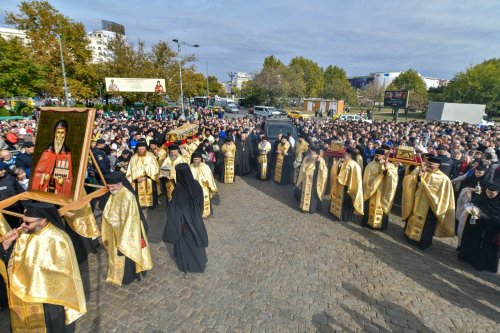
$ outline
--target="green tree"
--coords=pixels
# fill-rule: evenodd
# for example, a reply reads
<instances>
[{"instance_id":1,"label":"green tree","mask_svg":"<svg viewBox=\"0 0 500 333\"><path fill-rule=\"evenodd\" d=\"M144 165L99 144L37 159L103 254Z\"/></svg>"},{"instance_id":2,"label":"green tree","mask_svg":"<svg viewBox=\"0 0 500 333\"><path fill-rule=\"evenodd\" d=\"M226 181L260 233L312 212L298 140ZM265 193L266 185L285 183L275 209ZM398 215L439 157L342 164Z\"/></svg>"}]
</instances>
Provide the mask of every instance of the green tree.
<instances>
[{"instance_id":1,"label":"green tree","mask_svg":"<svg viewBox=\"0 0 500 333\"><path fill-rule=\"evenodd\" d=\"M244 102L247 106L250 105L256 105L263 104L267 96L266 97L265 93L255 81L256 80L251 80L243 83L242 90L242 97L245 98Z\"/></svg>"},{"instance_id":2,"label":"green tree","mask_svg":"<svg viewBox=\"0 0 500 333\"><path fill-rule=\"evenodd\" d=\"M94 68L90 65L91 53L88 47L89 42L83 24L72 20L62 14L47 1L21 1L18 13L8 12L5 19L6 23L13 25L18 29L25 30L30 39L35 61L45 68L45 92L51 95L58 96L63 96L63 83L60 52L56 36L60 34L62 43L69 89L73 96L77 98L83 98L96 94L97 77Z\"/></svg>"},{"instance_id":3,"label":"green tree","mask_svg":"<svg viewBox=\"0 0 500 333\"><path fill-rule=\"evenodd\" d=\"M260 96L265 98L263 101L271 105L278 105L282 99L282 98L287 96L288 83L286 79L286 74L287 68L282 62L272 55L266 58L265 58L262 70L258 73L255 76L254 82L258 88L254 90L264 94Z\"/></svg>"},{"instance_id":4,"label":"green tree","mask_svg":"<svg viewBox=\"0 0 500 333\"><path fill-rule=\"evenodd\" d=\"M288 67L295 73L302 78L303 83L304 81L305 89L304 94L308 97L319 97L323 91L324 87L324 77L322 68L315 62L309 59L302 57L294 57L291 61ZM294 82L290 82L290 84L294 84Z\"/></svg>"},{"instance_id":5,"label":"green tree","mask_svg":"<svg viewBox=\"0 0 500 333\"><path fill-rule=\"evenodd\" d=\"M496 115L500 114L500 58L493 58L468 68L463 72L458 73L444 89L444 97L446 101L451 102L462 103L485 104L487 113L491 115Z\"/></svg>"},{"instance_id":6,"label":"green tree","mask_svg":"<svg viewBox=\"0 0 500 333\"><path fill-rule=\"evenodd\" d=\"M329 65L326 69L324 73L324 83L325 81L324 89L322 95L325 98L329 98L339 100L343 100L351 105L357 105L358 101L357 94L347 79L346 71L340 67Z\"/></svg>"},{"instance_id":7,"label":"green tree","mask_svg":"<svg viewBox=\"0 0 500 333\"><path fill-rule=\"evenodd\" d=\"M35 62L31 49L26 47L16 38L7 41L0 36L0 96L14 97L18 96L29 97L33 97L42 91L45 84L44 78L45 74L44 68Z\"/></svg>"},{"instance_id":8,"label":"green tree","mask_svg":"<svg viewBox=\"0 0 500 333\"><path fill-rule=\"evenodd\" d=\"M224 95L225 93L225 91L223 85L218 81L217 77L208 75L208 79L209 91L209 95L212 97L216 95Z\"/></svg>"},{"instance_id":9,"label":"green tree","mask_svg":"<svg viewBox=\"0 0 500 333\"><path fill-rule=\"evenodd\" d=\"M428 97L427 88L425 82L415 70L410 69L400 74L397 78L395 78L386 90L405 90L409 92L408 109L415 111L419 110L424 112L427 108Z\"/></svg>"}]
</instances>

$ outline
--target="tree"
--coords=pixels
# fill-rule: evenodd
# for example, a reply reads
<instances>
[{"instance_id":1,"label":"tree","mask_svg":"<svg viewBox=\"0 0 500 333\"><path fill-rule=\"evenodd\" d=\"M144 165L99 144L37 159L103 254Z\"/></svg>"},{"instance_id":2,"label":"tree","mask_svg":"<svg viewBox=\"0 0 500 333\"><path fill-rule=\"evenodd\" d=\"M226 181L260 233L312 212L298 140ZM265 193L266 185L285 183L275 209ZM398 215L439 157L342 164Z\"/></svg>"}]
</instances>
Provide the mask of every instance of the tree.
<instances>
[{"instance_id":1,"label":"tree","mask_svg":"<svg viewBox=\"0 0 500 333\"><path fill-rule=\"evenodd\" d=\"M345 70L339 67L335 66L329 65L326 69L324 73L324 80L325 84L324 89L322 95L325 98L329 98L346 101L349 105L357 105L358 103L357 93L350 84L347 78Z\"/></svg>"},{"instance_id":2,"label":"tree","mask_svg":"<svg viewBox=\"0 0 500 333\"><path fill-rule=\"evenodd\" d=\"M255 90L261 92L265 95L265 102L271 105L277 105L281 99L287 95L288 82L286 80L286 66L279 60L273 56L265 58L262 70L257 74L255 76L254 82L259 88Z\"/></svg>"},{"instance_id":3,"label":"tree","mask_svg":"<svg viewBox=\"0 0 500 333\"><path fill-rule=\"evenodd\" d=\"M223 95L225 92L223 85L221 84L215 76L210 76L209 74L208 78L209 94L209 95L213 97L213 96L218 95Z\"/></svg>"},{"instance_id":4,"label":"tree","mask_svg":"<svg viewBox=\"0 0 500 333\"><path fill-rule=\"evenodd\" d=\"M84 25L74 21L60 13L48 1L21 1L18 13L7 12L5 19L6 23L13 25L18 29L25 30L31 41L35 61L45 68L45 93L56 96L61 96L63 92L63 82L61 60L57 35L61 36L62 45L69 88L73 96L77 98L84 98L96 93L97 77L93 67L89 65L91 60L91 53L88 47L89 42L86 36Z\"/></svg>"},{"instance_id":5,"label":"tree","mask_svg":"<svg viewBox=\"0 0 500 333\"><path fill-rule=\"evenodd\" d=\"M323 71L321 67L315 62L311 60L307 59L303 57L296 57L291 60L289 67L292 72L301 77L304 83L305 87L304 95L308 97L319 97L323 91L324 87L324 80ZM291 84L295 84L295 82L288 82Z\"/></svg>"},{"instance_id":6,"label":"tree","mask_svg":"<svg viewBox=\"0 0 500 333\"><path fill-rule=\"evenodd\" d=\"M493 58L476 65L467 68L465 72L458 73L444 89L444 99L449 102L464 103L485 104L487 113L491 115L496 115L500 114L500 58Z\"/></svg>"},{"instance_id":7,"label":"tree","mask_svg":"<svg viewBox=\"0 0 500 333\"><path fill-rule=\"evenodd\" d=\"M16 38L10 40L6 40L0 37L0 74L0 96L17 97L15 96L33 97L42 91L45 84L43 77L45 76L44 68L36 63L31 50L24 46L21 41Z\"/></svg>"},{"instance_id":8,"label":"tree","mask_svg":"<svg viewBox=\"0 0 500 333\"><path fill-rule=\"evenodd\" d=\"M385 87L374 82L373 82L368 85L367 89L361 92L362 100L362 101L365 105L370 107L372 112L373 112L374 107L376 102L380 103L383 102L383 97L385 89Z\"/></svg>"},{"instance_id":9,"label":"tree","mask_svg":"<svg viewBox=\"0 0 500 333\"><path fill-rule=\"evenodd\" d=\"M427 88L425 83L418 73L414 69L410 69L400 74L397 78L395 78L386 90L405 90L409 92L408 110L419 111L426 111L427 107L428 97Z\"/></svg>"}]
</instances>

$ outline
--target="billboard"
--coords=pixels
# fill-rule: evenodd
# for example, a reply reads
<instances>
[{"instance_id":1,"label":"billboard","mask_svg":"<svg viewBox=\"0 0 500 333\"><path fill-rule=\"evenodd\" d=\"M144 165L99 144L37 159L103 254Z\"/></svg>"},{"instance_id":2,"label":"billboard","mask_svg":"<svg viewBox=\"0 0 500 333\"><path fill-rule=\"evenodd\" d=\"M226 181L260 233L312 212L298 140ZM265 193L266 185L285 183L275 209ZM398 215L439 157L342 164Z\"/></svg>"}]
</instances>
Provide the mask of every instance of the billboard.
<instances>
[{"instance_id":1,"label":"billboard","mask_svg":"<svg viewBox=\"0 0 500 333\"><path fill-rule=\"evenodd\" d=\"M155 79L137 78L105 78L105 83L107 92L146 92L165 93L165 80L156 78Z\"/></svg>"},{"instance_id":2,"label":"billboard","mask_svg":"<svg viewBox=\"0 0 500 333\"><path fill-rule=\"evenodd\" d=\"M114 32L118 34L125 35L125 27L122 25L111 21L103 20L101 21L102 25L102 28L103 30L110 31Z\"/></svg>"},{"instance_id":3,"label":"billboard","mask_svg":"<svg viewBox=\"0 0 500 333\"><path fill-rule=\"evenodd\" d=\"M407 108L407 107L409 92L405 91L385 91L384 96L384 107L401 108Z\"/></svg>"}]
</instances>

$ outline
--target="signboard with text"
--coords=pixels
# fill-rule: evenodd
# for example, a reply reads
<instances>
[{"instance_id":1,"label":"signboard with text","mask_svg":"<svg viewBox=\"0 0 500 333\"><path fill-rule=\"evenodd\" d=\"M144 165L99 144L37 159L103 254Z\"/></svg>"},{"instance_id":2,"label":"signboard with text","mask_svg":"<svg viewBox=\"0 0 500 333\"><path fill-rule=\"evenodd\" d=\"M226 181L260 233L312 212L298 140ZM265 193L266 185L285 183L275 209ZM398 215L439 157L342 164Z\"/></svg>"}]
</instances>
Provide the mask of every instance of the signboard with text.
<instances>
[{"instance_id":1,"label":"signboard with text","mask_svg":"<svg viewBox=\"0 0 500 333\"><path fill-rule=\"evenodd\" d=\"M105 83L107 92L115 93L122 92L144 92L165 93L165 80L156 78L152 79L144 78L105 78Z\"/></svg>"},{"instance_id":2,"label":"signboard with text","mask_svg":"<svg viewBox=\"0 0 500 333\"><path fill-rule=\"evenodd\" d=\"M409 92L407 91L385 91L384 96L384 107L399 108L407 108Z\"/></svg>"}]
</instances>

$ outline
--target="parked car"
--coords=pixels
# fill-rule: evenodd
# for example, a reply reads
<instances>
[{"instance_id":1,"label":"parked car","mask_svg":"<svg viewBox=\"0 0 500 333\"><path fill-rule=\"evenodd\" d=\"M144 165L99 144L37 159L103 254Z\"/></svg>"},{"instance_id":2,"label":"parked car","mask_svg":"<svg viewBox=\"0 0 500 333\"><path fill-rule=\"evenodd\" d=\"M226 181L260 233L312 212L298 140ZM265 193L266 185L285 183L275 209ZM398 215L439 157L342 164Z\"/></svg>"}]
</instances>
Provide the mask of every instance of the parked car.
<instances>
[{"instance_id":1,"label":"parked car","mask_svg":"<svg viewBox=\"0 0 500 333\"><path fill-rule=\"evenodd\" d=\"M299 111L291 111L286 115L290 118L295 119L309 119L310 117L310 115L303 113L305 112Z\"/></svg>"},{"instance_id":2,"label":"parked car","mask_svg":"<svg viewBox=\"0 0 500 333\"><path fill-rule=\"evenodd\" d=\"M225 111L229 113L238 113L239 110L237 106L233 103L229 103L225 108Z\"/></svg>"},{"instance_id":3,"label":"parked car","mask_svg":"<svg viewBox=\"0 0 500 333\"><path fill-rule=\"evenodd\" d=\"M264 131L267 138L269 142L273 143L278 137L279 133L284 134L282 135L287 135L287 133L291 133L293 138L297 141L298 136L296 128L293 125L289 119L288 121L285 117L280 119L267 119L265 122Z\"/></svg>"},{"instance_id":4,"label":"parked car","mask_svg":"<svg viewBox=\"0 0 500 333\"><path fill-rule=\"evenodd\" d=\"M361 122L372 123L372 120L366 119L359 115L347 114L341 114L337 119L344 121L352 121Z\"/></svg>"},{"instance_id":5,"label":"parked car","mask_svg":"<svg viewBox=\"0 0 500 333\"><path fill-rule=\"evenodd\" d=\"M255 106L253 109L253 114L257 116L267 117L280 116L280 112L273 107L267 106Z\"/></svg>"}]
</instances>

